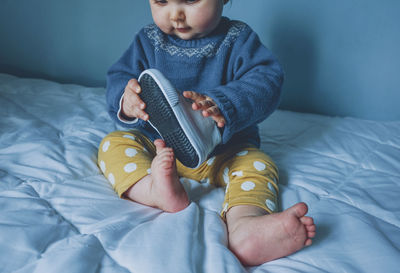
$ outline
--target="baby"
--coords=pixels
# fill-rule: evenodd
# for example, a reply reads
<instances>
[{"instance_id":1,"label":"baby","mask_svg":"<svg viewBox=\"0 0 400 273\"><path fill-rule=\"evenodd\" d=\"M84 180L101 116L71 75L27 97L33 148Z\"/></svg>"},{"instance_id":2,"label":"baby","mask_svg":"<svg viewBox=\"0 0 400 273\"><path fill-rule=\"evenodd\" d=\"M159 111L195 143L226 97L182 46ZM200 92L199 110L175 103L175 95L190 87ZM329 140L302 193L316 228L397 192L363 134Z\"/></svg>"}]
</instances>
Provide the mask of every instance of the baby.
<instances>
[{"instance_id":1,"label":"baby","mask_svg":"<svg viewBox=\"0 0 400 273\"><path fill-rule=\"evenodd\" d=\"M178 177L185 177L200 181L207 181L217 186L227 187L221 214L227 225L229 248L244 265L258 265L291 254L312 243L312 239L315 235L315 226L312 218L305 215L308 209L306 204L298 203L282 212L278 212L278 171L271 158L259 149L260 142L257 124L267 118L278 106L283 78L281 67L270 51L261 44L258 37L247 24L222 17L223 6L230 0L149 0L154 23L142 29L124 54L109 70L107 80L107 101L111 117L120 124L133 129L129 132L114 132L105 137L100 145L98 161L101 169L120 196L142 204L170 212L176 212L186 208L190 201ZM174 150L166 145L158 132L149 123L149 115L146 111L146 105L141 98L142 89L138 81L141 71L154 68L162 72L178 90L185 90L182 95L193 102L192 111L200 111L204 117L213 119L220 130L222 142L216 148L211 157L196 168L188 168L175 158Z\"/></svg>"}]
</instances>

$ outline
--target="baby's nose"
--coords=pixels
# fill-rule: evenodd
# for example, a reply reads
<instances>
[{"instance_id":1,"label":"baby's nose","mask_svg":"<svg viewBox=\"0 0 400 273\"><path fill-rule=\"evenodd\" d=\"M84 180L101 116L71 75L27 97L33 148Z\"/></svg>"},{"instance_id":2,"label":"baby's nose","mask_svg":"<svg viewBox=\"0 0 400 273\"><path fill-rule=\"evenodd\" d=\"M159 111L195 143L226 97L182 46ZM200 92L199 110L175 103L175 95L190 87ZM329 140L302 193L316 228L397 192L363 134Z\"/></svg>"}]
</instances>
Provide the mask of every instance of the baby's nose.
<instances>
[{"instance_id":1,"label":"baby's nose","mask_svg":"<svg viewBox=\"0 0 400 273\"><path fill-rule=\"evenodd\" d=\"M171 20L176 22L177 21L184 21L185 19L185 14L183 10L181 9L174 9L170 14L170 18Z\"/></svg>"}]
</instances>

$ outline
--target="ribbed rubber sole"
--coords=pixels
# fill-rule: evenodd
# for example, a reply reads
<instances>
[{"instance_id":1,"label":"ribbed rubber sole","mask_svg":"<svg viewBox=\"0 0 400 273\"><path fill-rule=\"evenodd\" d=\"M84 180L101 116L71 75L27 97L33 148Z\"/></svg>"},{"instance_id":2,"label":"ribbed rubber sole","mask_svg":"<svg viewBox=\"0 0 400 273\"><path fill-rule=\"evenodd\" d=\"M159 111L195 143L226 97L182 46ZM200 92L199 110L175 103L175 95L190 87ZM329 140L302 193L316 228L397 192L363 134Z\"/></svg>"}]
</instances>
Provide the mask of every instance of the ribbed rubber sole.
<instances>
[{"instance_id":1,"label":"ribbed rubber sole","mask_svg":"<svg viewBox=\"0 0 400 273\"><path fill-rule=\"evenodd\" d=\"M157 83L150 74L143 74L139 81L142 91L140 94L141 99L146 103L146 112L149 116L149 121L157 130L166 143L166 146L171 147L174 151L176 158L184 165L188 167L193 168L197 166L199 162L199 157L180 125L171 107Z\"/></svg>"}]
</instances>

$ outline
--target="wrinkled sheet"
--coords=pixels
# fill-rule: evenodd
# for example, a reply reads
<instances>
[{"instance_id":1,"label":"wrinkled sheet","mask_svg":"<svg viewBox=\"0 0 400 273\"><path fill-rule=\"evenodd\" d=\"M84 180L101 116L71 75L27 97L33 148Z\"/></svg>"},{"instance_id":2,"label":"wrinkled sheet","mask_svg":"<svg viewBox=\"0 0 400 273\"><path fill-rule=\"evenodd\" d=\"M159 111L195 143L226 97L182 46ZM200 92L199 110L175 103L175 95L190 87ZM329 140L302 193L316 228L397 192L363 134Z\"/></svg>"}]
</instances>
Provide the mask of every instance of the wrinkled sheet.
<instances>
[{"instance_id":1,"label":"wrinkled sheet","mask_svg":"<svg viewBox=\"0 0 400 273\"><path fill-rule=\"evenodd\" d=\"M227 248L227 231L219 215L224 193L223 189L181 178L192 201L191 205L180 213L171 214L118 198L96 164L97 148L102 138L108 133L118 129L105 111L104 88L90 88L74 85L64 85L42 80L26 79L0 74L0 272L114 272L185 272L237 273L245 272L399 272L400 261L400 122L378 122L347 118L336 118L278 110L260 126L262 133L262 148L275 160L280 170L281 209L285 209L302 200L310 206L309 215L315 218L318 233L313 245L289 256L256 267L244 268Z\"/></svg>"}]
</instances>

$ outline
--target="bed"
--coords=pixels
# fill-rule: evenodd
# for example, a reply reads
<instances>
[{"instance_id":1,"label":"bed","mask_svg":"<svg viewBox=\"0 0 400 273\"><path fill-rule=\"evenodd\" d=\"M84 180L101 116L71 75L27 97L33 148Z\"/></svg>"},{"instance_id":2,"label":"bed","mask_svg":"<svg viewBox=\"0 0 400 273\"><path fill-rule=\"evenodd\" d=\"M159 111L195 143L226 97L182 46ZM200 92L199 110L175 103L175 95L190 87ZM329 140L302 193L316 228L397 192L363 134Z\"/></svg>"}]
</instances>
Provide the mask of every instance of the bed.
<instances>
[{"instance_id":1,"label":"bed","mask_svg":"<svg viewBox=\"0 0 400 273\"><path fill-rule=\"evenodd\" d=\"M310 208L308 215L314 217L318 232L313 245L289 256L259 266L244 268L227 247L227 232L219 214L224 194L223 189L183 178L181 180L192 201L189 207L176 214L167 213L119 198L101 173L97 164L97 149L101 140L107 133L120 129L112 122L105 109L105 89L63 84L39 79L18 78L7 74L0 75L0 272L102 272L171 272L175 273L204 272L217 273L254 272L399 272L400 258L400 121L380 122L349 118L332 117L278 110L260 125L262 136L262 148L275 160L280 170L281 210L301 201L306 202Z\"/></svg>"}]
</instances>

